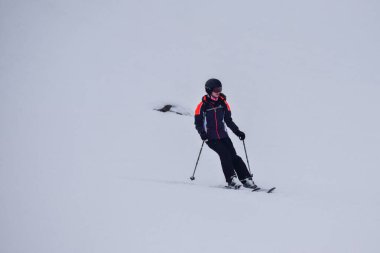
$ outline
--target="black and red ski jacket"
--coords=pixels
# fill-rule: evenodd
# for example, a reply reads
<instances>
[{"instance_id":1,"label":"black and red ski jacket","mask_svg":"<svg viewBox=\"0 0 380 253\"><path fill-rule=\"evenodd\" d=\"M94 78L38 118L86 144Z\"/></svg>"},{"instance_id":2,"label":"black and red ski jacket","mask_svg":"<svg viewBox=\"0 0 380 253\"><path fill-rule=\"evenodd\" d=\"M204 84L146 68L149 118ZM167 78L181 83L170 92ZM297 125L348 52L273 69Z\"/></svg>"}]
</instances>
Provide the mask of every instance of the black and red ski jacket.
<instances>
[{"instance_id":1,"label":"black and red ski jacket","mask_svg":"<svg viewBox=\"0 0 380 253\"><path fill-rule=\"evenodd\" d=\"M227 125L236 135L239 131L239 127L233 122L231 115L231 110L225 95L221 93L217 101L213 101L208 95L203 96L202 100L196 108L195 113L195 126L199 134L201 135L205 133L207 134L208 140L222 139L228 137L226 126Z\"/></svg>"}]
</instances>

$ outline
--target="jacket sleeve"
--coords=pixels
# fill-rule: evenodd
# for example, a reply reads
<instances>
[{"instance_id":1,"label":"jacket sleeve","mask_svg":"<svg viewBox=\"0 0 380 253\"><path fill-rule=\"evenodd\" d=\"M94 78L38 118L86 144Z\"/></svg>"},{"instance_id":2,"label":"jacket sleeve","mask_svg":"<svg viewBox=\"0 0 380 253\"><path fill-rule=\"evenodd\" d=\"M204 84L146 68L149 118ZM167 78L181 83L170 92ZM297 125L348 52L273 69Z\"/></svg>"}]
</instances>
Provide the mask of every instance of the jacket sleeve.
<instances>
[{"instance_id":1,"label":"jacket sleeve","mask_svg":"<svg viewBox=\"0 0 380 253\"><path fill-rule=\"evenodd\" d=\"M204 103L202 102L200 102L196 108L195 113L195 127L199 134L207 132L206 131L204 125Z\"/></svg>"},{"instance_id":2,"label":"jacket sleeve","mask_svg":"<svg viewBox=\"0 0 380 253\"><path fill-rule=\"evenodd\" d=\"M231 129L233 133L237 134L239 132L239 128L238 127L234 122L231 115L231 110L229 105L227 101L224 98L224 104L226 109L225 110L224 120L227 126Z\"/></svg>"}]
</instances>

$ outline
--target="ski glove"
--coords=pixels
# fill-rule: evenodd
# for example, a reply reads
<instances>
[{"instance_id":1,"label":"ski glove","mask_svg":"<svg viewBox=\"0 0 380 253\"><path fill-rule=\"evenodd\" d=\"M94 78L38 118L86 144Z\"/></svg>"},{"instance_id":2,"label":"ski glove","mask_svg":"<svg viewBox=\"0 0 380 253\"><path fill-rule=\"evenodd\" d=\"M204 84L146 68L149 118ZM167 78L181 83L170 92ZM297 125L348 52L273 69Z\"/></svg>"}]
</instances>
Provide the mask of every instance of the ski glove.
<instances>
[{"instance_id":1,"label":"ski glove","mask_svg":"<svg viewBox=\"0 0 380 253\"><path fill-rule=\"evenodd\" d=\"M236 134L239 138L240 140L244 140L245 138L245 133L241 131L238 130L236 133Z\"/></svg>"},{"instance_id":2,"label":"ski glove","mask_svg":"<svg viewBox=\"0 0 380 253\"><path fill-rule=\"evenodd\" d=\"M206 132L201 132L200 135L202 140L204 141L208 139L207 134Z\"/></svg>"}]
</instances>

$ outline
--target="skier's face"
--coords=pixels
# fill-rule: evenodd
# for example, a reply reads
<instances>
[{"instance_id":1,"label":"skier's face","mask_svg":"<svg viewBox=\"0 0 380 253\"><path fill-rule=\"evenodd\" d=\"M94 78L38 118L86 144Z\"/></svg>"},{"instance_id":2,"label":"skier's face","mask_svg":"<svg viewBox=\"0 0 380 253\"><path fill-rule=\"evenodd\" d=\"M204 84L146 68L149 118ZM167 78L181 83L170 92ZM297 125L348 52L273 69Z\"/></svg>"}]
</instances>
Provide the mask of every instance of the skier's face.
<instances>
[{"instance_id":1,"label":"skier's face","mask_svg":"<svg viewBox=\"0 0 380 253\"><path fill-rule=\"evenodd\" d=\"M216 88L212 91L211 95L216 98L219 97L220 94L222 90L221 86L220 88Z\"/></svg>"}]
</instances>

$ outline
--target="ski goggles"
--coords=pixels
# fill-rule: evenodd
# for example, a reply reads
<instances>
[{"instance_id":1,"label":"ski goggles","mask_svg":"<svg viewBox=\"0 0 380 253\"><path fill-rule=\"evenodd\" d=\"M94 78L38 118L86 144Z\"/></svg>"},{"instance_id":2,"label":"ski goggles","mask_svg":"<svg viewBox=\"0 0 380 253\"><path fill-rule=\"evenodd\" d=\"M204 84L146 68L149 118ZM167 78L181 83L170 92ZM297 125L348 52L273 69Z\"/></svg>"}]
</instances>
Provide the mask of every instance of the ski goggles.
<instances>
[{"instance_id":1,"label":"ski goggles","mask_svg":"<svg viewBox=\"0 0 380 253\"><path fill-rule=\"evenodd\" d=\"M218 93L220 93L222 91L222 87L218 87L216 88L215 89L214 87L213 92Z\"/></svg>"}]
</instances>

